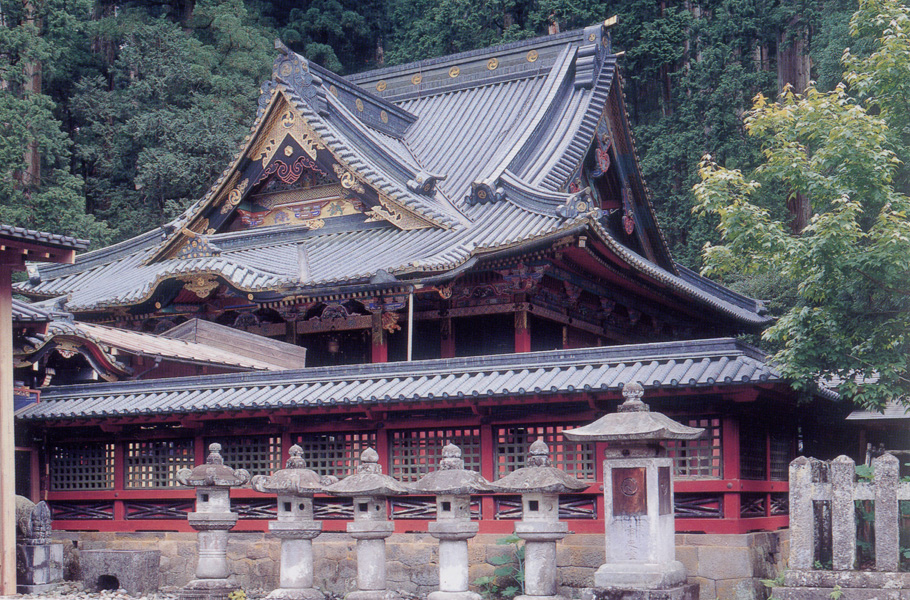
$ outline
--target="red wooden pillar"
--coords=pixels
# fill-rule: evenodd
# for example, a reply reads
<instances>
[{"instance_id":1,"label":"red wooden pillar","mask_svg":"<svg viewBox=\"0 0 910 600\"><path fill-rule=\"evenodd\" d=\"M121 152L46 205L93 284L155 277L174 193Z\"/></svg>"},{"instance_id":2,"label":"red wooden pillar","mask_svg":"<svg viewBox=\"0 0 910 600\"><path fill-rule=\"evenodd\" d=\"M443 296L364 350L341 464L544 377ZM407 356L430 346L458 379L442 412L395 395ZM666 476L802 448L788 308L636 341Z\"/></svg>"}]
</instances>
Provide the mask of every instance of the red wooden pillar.
<instances>
[{"instance_id":1,"label":"red wooden pillar","mask_svg":"<svg viewBox=\"0 0 910 600\"><path fill-rule=\"evenodd\" d=\"M279 469L283 469L290 457L289 451L294 442L293 441L290 433L285 428L280 435L280 462Z\"/></svg>"},{"instance_id":2,"label":"red wooden pillar","mask_svg":"<svg viewBox=\"0 0 910 600\"><path fill-rule=\"evenodd\" d=\"M449 317L445 317L440 321L441 333L441 358L454 358L456 354L455 349L455 338L452 319Z\"/></svg>"},{"instance_id":3,"label":"red wooden pillar","mask_svg":"<svg viewBox=\"0 0 910 600\"><path fill-rule=\"evenodd\" d=\"M196 430L194 437L194 456L193 460L195 465L205 463L208 454L208 450L205 445L201 430Z\"/></svg>"},{"instance_id":4,"label":"red wooden pillar","mask_svg":"<svg viewBox=\"0 0 910 600\"><path fill-rule=\"evenodd\" d=\"M496 477L495 450L495 443L492 424L481 424L480 430L481 466L481 475L489 481L493 481L498 478ZM495 498L489 495L484 495L481 501L481 516L483 520L493 520L495 517Z\"/></svg>"},{"instance_id":5,"label":"red wooden pillar","mask_svg":"<svg viewBox=\"0 0 910 600\"><path fill-rule=\"evenodd\" d=\"M605 453L607 446L607 442L595 442L595 486L597 490L602 490L604 484L603 475L603 464ZM605 516L604 507L605 501L603 497L603 492L601 491L596 502L596 506L597 520L601 523L605 523Z\"/></svg>"},{"instance_id":6,"label":"red wooden pillar","mask_svg":"<svg viewBox=\"0 0 910 600\"><path fill-rule=\"evenodd\" d=\"M740 481L740 446L739 423L736 417L731 415L725 415L722 420L722 435L724 480L733 480ZM731 493L725 493L723 497L723 518L728 519L741 519L741 501L740 492L738 487Z\"/></svg>"},{"instance_id":7,"label":"red wooden pillar","mask_svg":"<svg viewBox=\"0 0 910 600\"><path fill-rule=\"evenodd\" d=\"M376 311L372 313L371 330L372 331L371 358L371 363L383 363L388 362L388 346L386 333L382 326L382 315L381 311Z\"/></svg>"},{"instance_id":8,"label":"red wooden pillar","mask_svg":"<svg viewBox=\"0 0 910 600\"><path fill-rule=\"evenodd\" d=\"M530 352L531 348L531 339L528 318L528 314L526 310L520 310L514 313L515 322L514 326L515 330L515 334L514 351L517 353Z\"/></svg>"},{"instance_id":9,"label":"red wooden pillar","mask_svg":"<svg viewBox=\"0 0 910 600\"><path fill-rule=\"evenodd\" d=\"M125 489L126 481L126 459L125 442L117 440L114 444L114 478L113 485L116 497ZM113 517L115 521L120 522L125 521L125 507L122 499L115 499L113 510Z\"/></svg>"}]
</instances>

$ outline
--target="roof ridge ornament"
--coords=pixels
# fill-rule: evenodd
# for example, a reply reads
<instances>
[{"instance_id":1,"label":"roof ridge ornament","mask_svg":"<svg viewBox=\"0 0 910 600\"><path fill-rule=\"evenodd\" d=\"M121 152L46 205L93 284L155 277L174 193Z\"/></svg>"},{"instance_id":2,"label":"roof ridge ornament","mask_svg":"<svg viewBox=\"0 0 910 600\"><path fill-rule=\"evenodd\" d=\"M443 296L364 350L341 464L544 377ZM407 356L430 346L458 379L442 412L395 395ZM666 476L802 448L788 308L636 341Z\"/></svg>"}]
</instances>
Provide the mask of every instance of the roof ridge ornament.
<instances>
[{"instance_id":1,"label":"roof ridge ornament","mask_svg":"<svg viewBox=\"0 0 910 600\"><path fill-rule=\"evenodd\" d=\"M471 192L465 198L469 205L473 206L479 204L493 203L501 201L506 198L506 191L501 187L493 188L490 182L485 181L483 182L471 182Z\"/></svg>"},{"instance_id":2,"label":"roof ridge ornament","mask_svg":"<svg viewBox=\"0 0 910 600\"><path fill-rule=\"evenodd\" d=\"M425 171L421 171L414 175L413 179L407 181L407 186L411 191L425 195L432 195L435 191L437 182L446 179L446 175L431 174Z\"/></svg>"},{"instance_id":3,"label":"roof ridge ornament","mask_svg":"<svg viewBox=\"0 0 910 600\"><path fill-rule=\"evenodd\" d=\"M591 188L587 187L569 196L564 204L556 208L555 212L557 216L566 219L573 219L582 214L590 214L599 219L602 214L601 209L595 206L592 198L590 194Z\"/></svg>"},{"instance_id":4,"label":"roof ridge ornament","mask_svg":"<svg viewBox=\"0 0 910 600\"><path fill-rule=\"evenodd\" d=\"M272 77L273 81L284 84L292 89L319 114L326 114L328 110L326 92L321 78L312 73L309 67L309 62L303 57L291 50L278 39L275 39L275 47L280 53L274 63Z\"/></svg>"},{"instance_id":5,"label":"roof ridge ornament","mask_svg":"<svg viewBox=\"0 0 910 600\"><path fill-rule=\"evenodd\" d=\"M593 85L602 66L604 57L610 50L609 34L604 35L608 21L584 28L584 45L580 46L576 54L574 87L590 89Z\"/></svg>"}]
</instances>

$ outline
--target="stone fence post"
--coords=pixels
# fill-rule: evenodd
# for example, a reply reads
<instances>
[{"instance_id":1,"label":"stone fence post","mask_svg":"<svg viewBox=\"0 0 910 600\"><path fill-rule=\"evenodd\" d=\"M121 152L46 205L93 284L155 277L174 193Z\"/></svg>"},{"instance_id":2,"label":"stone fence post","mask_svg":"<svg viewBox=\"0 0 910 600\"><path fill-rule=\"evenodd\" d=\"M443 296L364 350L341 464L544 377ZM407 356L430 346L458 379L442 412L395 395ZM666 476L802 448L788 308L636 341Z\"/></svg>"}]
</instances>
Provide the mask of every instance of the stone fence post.
<instances>
[{"instance_id":1,"label":"stone fence post","mask_svg":"<svg viewBox=\"0 0 910 600\"><path fill-rule=\"evenodd\" d=\"M898 485L899 481L899 460L891 454L884 454L871 462L874 470L875 523L875 546L876 570L894 572L898 571L899 561Z\"/></svg>"},{"instance_id":2,"label":"stone fence post","mask_svg":"<svg viewBox=\"0 0 910 600\"><path fill-rule=\"evenodd\" d=\"M790 462L789 471L790 544L791 544L789 563L791 569L807 570L812 568L814 563L815 529L813 499L812 465L809 458L801 456Z\"/></svg>"}]
</instances>

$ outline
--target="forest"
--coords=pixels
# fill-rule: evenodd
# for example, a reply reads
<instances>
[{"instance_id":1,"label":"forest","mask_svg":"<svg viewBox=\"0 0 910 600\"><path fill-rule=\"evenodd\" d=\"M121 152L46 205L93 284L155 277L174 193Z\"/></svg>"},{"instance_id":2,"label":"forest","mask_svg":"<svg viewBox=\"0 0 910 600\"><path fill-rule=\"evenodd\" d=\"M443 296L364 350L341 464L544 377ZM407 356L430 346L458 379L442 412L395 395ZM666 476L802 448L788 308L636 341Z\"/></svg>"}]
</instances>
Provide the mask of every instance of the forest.
<instances>
[{"instance_id":1,"label":"forest","mask_svg":"<svg viewBox=\"0 0 910 600\"><path fill-rule=\"evenodd\" d=\"M319 64L344 74L585 26L616 14L619 24L613 28L613 48L620 53L625 90L644 173L676 260L700 268L702 244L716 238L713 219L698 219L692 212L692 188L698 179L698 163L705 153L727 167L749 169L761 159L760 144L746 134L741 118L759 92L773 98L786 85L801 91L814 79L821 90L831 89L842 77L841 55L847 46L860 47L868 40L850 38L848 23L857 6L851 0L615 0L316 0L300 3L287 0L163 0L138 2L101 0L1 0L0 5L0 120L1 222L90 238L94 248L121 240L168 220L201 195L222 170L252 121L260 82L270 74L275 37Z\"/></svg>"}]
</instances>

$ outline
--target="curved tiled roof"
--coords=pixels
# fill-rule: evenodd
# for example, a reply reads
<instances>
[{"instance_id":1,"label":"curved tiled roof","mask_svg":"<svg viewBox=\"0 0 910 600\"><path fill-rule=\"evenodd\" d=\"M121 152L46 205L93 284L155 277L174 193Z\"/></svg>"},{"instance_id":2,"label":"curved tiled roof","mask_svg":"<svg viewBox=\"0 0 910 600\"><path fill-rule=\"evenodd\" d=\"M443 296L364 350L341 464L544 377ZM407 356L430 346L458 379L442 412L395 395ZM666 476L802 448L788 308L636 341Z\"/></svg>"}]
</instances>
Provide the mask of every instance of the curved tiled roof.
<instances>
[{"instance_id":1,"label":"curved tiled roof","mask_svg":"<svg viewBox=\"0 0 910 600\"><path fill-rule=\"evenodd\" d=\"M615 55L610 54L605 29L600 26L359 74L346 80L283 49L276 65L293 60L312 76L305 80L276 76L265 88L253 134L259 135L268 111L274 110L279 95L297 111L334 156L397 207L426 222L413 229L401 229L387 222L368 222L356 215L326 219L324 227L282 226L198 236L213 248L210 257L174 258L173 241L189 234L182 228L208 210L243 162L243 152L206 195L175 222L123 243L78 257L76 265L39 268L40 279L16 285L23 293L46 298L69 295L67 310L86 312L149 302L161 284L191 275L210 277L260 301L271 301L283 295L312 294L341 285L364 285L380 271L411 282L441 276L495 253L533 247L568 232L594 236L635 272L658 282L699 305L750 326L768 322L761 305L676 266L663 250L651 261L621 243L603 224L596 211L582 214L562 210L572 196L560 191L585 155L617 76ZM488 203L472 202L473 186L483 184L505 196ZM436 183L432 193L415 193L412 178L432 175ZM659 233L652 241L663 248Z\"/></svg>"},{"instance_id":2,"label":"curved tiled roof","mask_svg":"<svg viewBox=\"0 0 910 600\"><path fill-rule=\"evenodd\" d=\"M449 399L499 397L527 394L568 394L585 391L619 391L627 382L639 382L648 390L783 383L778 372L767 362L764 353L732 338L618 346L451 359L315 368L283 371L46 388L42 393L42 401L17 415L22 421L82 417L112 417L154 415L175 415L210 411L297 408L358 404L377 404L407 402L443 402Z\"/></svg>"}]
</instances>

